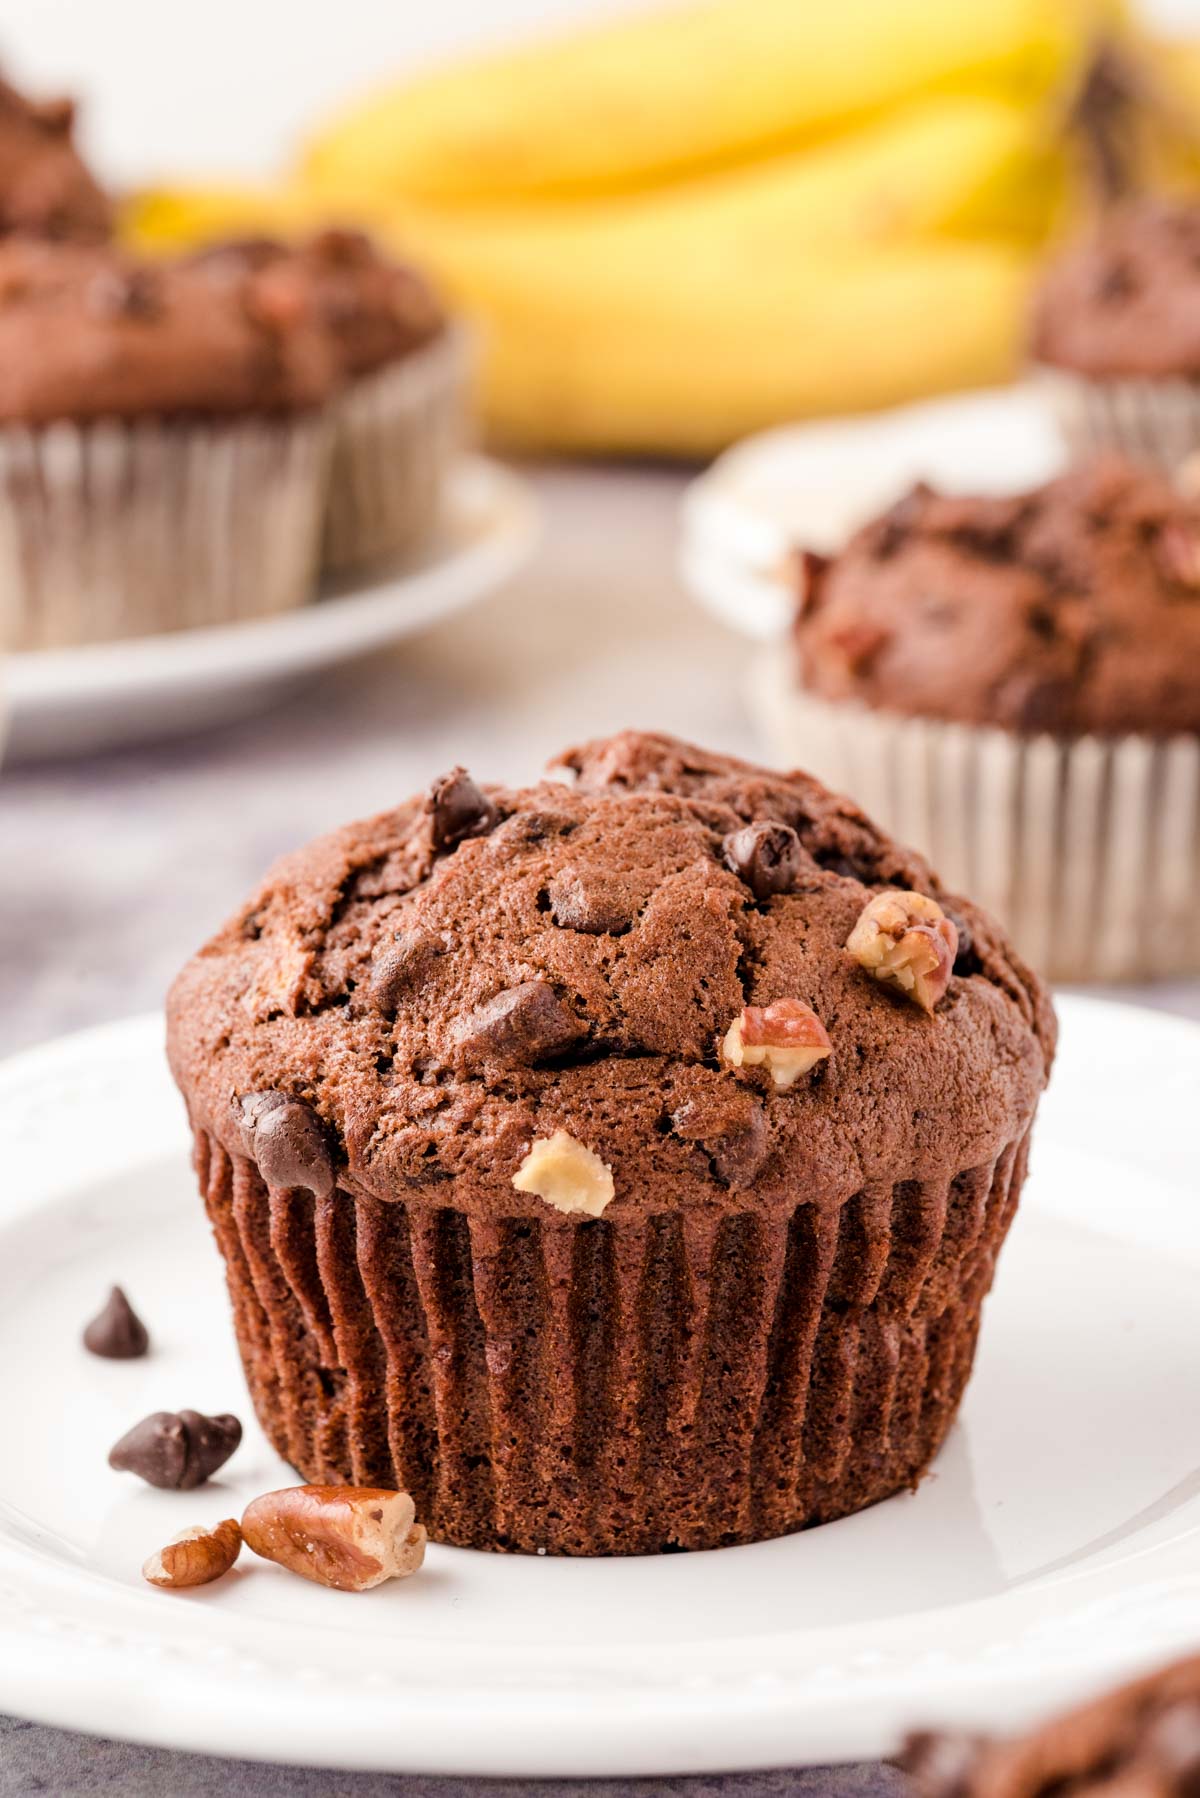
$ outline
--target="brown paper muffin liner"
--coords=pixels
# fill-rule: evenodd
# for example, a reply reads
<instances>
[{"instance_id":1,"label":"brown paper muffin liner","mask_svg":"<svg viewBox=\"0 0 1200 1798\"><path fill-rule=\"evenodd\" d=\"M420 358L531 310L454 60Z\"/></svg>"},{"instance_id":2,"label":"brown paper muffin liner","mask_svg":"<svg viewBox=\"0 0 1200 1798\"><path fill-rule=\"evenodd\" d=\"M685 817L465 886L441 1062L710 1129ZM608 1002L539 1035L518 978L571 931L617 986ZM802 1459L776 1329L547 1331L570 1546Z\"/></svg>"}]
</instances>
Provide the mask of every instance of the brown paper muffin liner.
<instances>
[{"instance_id":1,"label":"brown paper muffin liner","mask_svg":"<svg viewBox=\"0 0 1200 1798\"><path fill-rule=\"evenodd\" d=\"M1185 378L1130 378L1099 381L1058 369L1040 367L1036 378L1049 400L1073 460L1081 460L1099 452L1115 451L1171 474L1200 447L1200 381Z\"/></svg>"},{"instance_id":2,"label":"brown paper muffin liner","mask_svg":"<svg viewBox=\"0 0 1200 1798\"><path fill-rule=\"evenodd\" d=\"M1200 973L1196 896L1200 888L1200 738L1132 736L1060 739L902 716L806 695L793 685L787 657L775 650L752 674L752 706L780 763L804 767L852 798L891 833L924 853L949 889L965 892L1002 922L1026 959L1044 976L1058 981L1140 980Z\"/></svg>"},{"instance_id":3,"label":"brown paper muffin liner","mask_svg":"<svg viewBox=\"0 0 1200 1798\"><path fill-rule=\"evenodd\" d=\"M283 612L307 602L315 582L327 449L327 422L316 414L297 418L199 422L144 420L0 427L0 641L17 650L54 648L227 623Z\"/></svg>"},{"instance_id":4,"label":"brown paper muffin liner","mask_svg":"<svg viewBox=\"0 0 1200 1798\"><path fill-rule=\"evenodd\" d=\"M567 1554L625 1554L705 1548L772 1537L850 1513L915 1483L947 1434L971 1369L982 1304L1025 1176L1028 1134L1010 1142L992 1162L941 1180L869 1187L834 1211L806 1202L781 1218L748 1209L580 1220L548 1214L488 1221L444 1203L393 1202L266 1188L255 1165L197 1132L196 1169L226 1269L239 1345L257 1416L278 1452L312 1482L394 1485L410 1491L433 1540L484 1549Z\"/></svg>"},{"instance_id":5,"label":"brown paper muffin liner","mask_svg":"<svg viewBox=\"0 0 1200 1798\"><path fill-rule=\"evenodd\" d=\"M469 342L465 332L455 327L424 348L373 375L358 380L335 402L333 448L324 526L323 565L334 573L388 560L418 545L437 525L447 474L466 437L466 391L470 368Z\"/></svg>"}]
</instances>

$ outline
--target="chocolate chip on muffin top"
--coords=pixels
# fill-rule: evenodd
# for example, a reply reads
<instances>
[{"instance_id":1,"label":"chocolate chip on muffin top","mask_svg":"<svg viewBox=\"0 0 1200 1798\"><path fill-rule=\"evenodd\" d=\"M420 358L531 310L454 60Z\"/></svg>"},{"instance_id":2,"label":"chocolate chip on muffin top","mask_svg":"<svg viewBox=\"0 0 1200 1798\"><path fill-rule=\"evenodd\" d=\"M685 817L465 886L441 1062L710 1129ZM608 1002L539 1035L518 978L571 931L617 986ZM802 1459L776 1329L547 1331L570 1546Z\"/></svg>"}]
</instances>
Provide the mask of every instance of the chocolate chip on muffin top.
<instances>
[{"instance_id":1,"label":"chocolate chip on muffin top","mask_svg":"<svg viewBox=\"0 0 1200 1798\"><path fill-rule=\"evenodd\" d=\"M250 274L262 292L296 296L328 336L342 376L352 378L371 373L431 342L445 329L445 312L425 278L411 266L382 257L368 236L353 230L328 229L292 247L268 238L247 238L213 246L197 254L192 264L219 281Z\"/></svg>"},{"instance_id":2,"label":"chocolate chip on muffin top","mask_svg":"<svg viewBox=\"0 0 1200 1798\"><path fill-rule=\"evenodd\" d=\"M15 232L81 241L103 241L112 228L112 211L109 201L80 158L73 141L75 106L68 98L35 103L0 78L0 233Z\"/></svg>"},{"instance_id":3,"label":"chocolate chip on muffin top","mask_svg":"<svg viewBox=\"0 0 1200 1798\"><path fill-rule=\"evenodd\" d=\"M1053 1053L1053 1021L1045 995L985 915L943 894L927 866L805 775L772 775L661 737L629 733L567 753L561 764L576 782L480 790L461 769L434 783L426 796L332 835L280 862L254 899L183 972L170 995L170 1056L197 1123L238 1155L272 1132L267 1183L380 1198L433 1196L450 1181L458 1209L514 1217L541 1203L660 1211L716 1203L752 1185L757 1203L793 1207L800 1191L834 1206L899 1165L915 1180L986 1162L1032 1105ZM926 1008L913 992L904 950L945 913L938 942L958 951ZM902 906L872 965L846 946L871 901L886 892L923 895L925 909Z\"/></svg>"},{"instance_id":4,"label":"chocolate chip on muffin top","mask_svg":"<svg viewBox=\"0 0 1200 1798\"><path fill-rule=\"evenodd\" d=\"M58 419L82 420L108 416L214 416L292 411L319 404L334 387L338 371L326 339L300 301L262 292L247 273L220 287L181 264L145 265L112 248L12 238L0 243L0 422L46 423Z\"/></svg>"},{"instance_id":5,"label":"chocolate chip on muffin top","mask_svg":"<svg viewBox=\"0 0 1200 1798\"><path fill-rule=\"evenodd\" d=\"M1063 734L1143 732L1158 735L1200 732L1200 505L1181 498L1163 478L1111 457L1085 465L1033 492L1002 498L949 496L920 485L882 516L861 529L830 564L803 562L795 630L801 683L828 700L855 700L883 710L1021 731Z\"/></svg>"},{"instance_id":6,"label":"chocolate chip on muffin top","mask_svg":"<svg viewBox=\"0 0 1200 1798\"><path fill-rule=\"evenodd\" d=\"M1069 247L1048 270L1037 298L1032 325L1032 350L1042 362L1096 378L1200 376L1200 205L1194 201L1157 199L1132 202L1111 211L1089 237Z\"/></svg>"}]
</instances>

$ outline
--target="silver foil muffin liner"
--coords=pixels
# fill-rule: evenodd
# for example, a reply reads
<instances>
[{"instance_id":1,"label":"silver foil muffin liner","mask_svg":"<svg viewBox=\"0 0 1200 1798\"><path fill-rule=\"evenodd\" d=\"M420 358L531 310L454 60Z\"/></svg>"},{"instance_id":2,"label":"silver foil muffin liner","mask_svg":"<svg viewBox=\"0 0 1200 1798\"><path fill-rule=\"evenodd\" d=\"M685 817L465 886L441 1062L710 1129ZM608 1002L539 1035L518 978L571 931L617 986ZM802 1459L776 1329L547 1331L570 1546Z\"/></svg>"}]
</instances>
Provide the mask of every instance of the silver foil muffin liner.
<instances>
[{"instance_id":1,"label":"silver foil muffin liner","mask_svg":"<svg viewBox=\"0 0 1200 1798\"><path fill-rule=\"evenodd\" d=\"M193 421L148 419L0 427L0 641L17 650L48 649L235 622L283 612L306 603L315 588L329 430L323 414L292 417Z\"/></svg>"},{"instance_id":2,"label":"silver foil muffin liner","mask_svg":"<svg viewBox=\"0 0 1200 1798\"><path fill-rule=\"evenodd\" d=\"M239 1346L256 1414L276 1450L308 1480L405 1488L433 1540L488 1550L586 1555L643 1553L761 1540L848 1514L917 1483L952 1424L973 1363L982 1305L1027 1172L1029 1123L988 1162L948 1177L875 1183L836 1207L799 1193L794 1208L768 1214L731 1196L727 1207L682 1208L666 1193L660 1208L586 1221L547 1212L493 1219L459 1206L447 1186L385 1202L336 1190L326 1198L267 1186L255 1165L197 1127L194 1165L225 1268Z\"/></svg>"},{"instance_id":3,"label":"silver foil muffin liner","mask_svg":"<svg viewBox=\"0 0 1200 1798\"><path fill-rule=\"evenodd\" d=\"M751 677L751 706L779 763L803 767L853 799L886 829L926 855L950 890L965 892L1002 922L1025 958L1043 975L1057 981L1142 980L1200 973L1200 937L1196 897L1200 889L1200 738L1020 736L1008 731L901 716L807 695L795 686L788 656L777 650L757 663Z\"/></svg>"},{"instance_id":4,"label":"silver foil muffin liner","mask_svg":"<svg viewBox=\"0 0 1200 1798\"><path fill-rule=\"evenodd\" d=\"M1047 397L1073 460L1081 460L1104 451L1113 451L1172 474L1200 448L1200 381L1186 378L1131 378L1098 380L1041 365L1035 377Z\"/></svg>"},{"instance_id":5,"label":"silver foil muffin liner","mask_svg":"<svg viewBox=\"0 0 1200 1798\"><path fill-rule=\"evenodd\" d=\"M322 563L330 572L341 573L381 563L416 547L437 525L448 472L466 438L467 389L471 366L470 339L460 327L452 327L430 344L374 374L353 382L333 403L333 445L324 524Z\"/></svg>"}]
</instances>

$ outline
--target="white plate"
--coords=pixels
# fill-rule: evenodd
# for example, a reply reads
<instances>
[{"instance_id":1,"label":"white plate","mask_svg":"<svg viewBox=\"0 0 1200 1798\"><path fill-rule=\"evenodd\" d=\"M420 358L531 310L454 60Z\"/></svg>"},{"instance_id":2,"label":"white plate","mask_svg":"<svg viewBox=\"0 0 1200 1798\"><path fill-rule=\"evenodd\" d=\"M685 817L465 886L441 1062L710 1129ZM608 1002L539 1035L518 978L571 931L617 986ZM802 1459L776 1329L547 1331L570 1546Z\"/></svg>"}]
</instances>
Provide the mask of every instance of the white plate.
<instances>
[{"instance_id":1,"label":"white plate","mask_svg":"<svg viewBox=\"0 0 1200 1798\"><path fill-rule=\"evenodd\" d=\"M1095 1001L1063 1001L1064 1047L1036 1144L1035 1171L986 1316L981 1357L961 1422L922 1489L820 1530L756 1547L624 1561L507 1558L434 1547L420 1576L359 1598L320 1590L248 1556L232 1580L190 1595L161 1595L138 1580L143 1557L193 1520L216 1521L289 1476L252 1423L236 1361L218 1264L188 1170L182 1110L162 1067L160 1020L138 1019L34 1050L0 1069L0 1124L8 1155L0 1215L0 1707L57 1724L171 1746L332 1765L501 1775L620 1775L812 1763L887 1752L904 1726L926 1720L1006 1727L1200 1636L1200 1409L1194 1400L1200 1255L1195 1107L1200 1085L1200 1029L1174 1019ZM236 1409L250 1425L246 1442L217 1483L192 1494L160 1494L106 1469L108 1445L147 1410ZM114 1278L125 1282L155 1334L154 1355L136 1363L98 1363L78 1348L78 1330Z\"/></svg>"},{"instance_id":2,"label":"white plate","mask_svg":"<svg viewBox=\"0 0 1200 1798\"><path fill-rule=\"evenodd\" d=\"M1063 466L1064 450L1043 394L1031 385L959 395L875 414L793 425L754 436L725 453L688 490L683 501L681 573L695 596L725 622L755 637L770 637L786 627L792 610L786 587L787 552L797 543L829 554L856 528L922 479L952 492L1011 493L1050 479Z\"/></svg>"},{"instance_id":3,"label":"white plate","mask_svg":"<svg viewBox=\"0 0 1200 1798\"><path fill-rule=\"evenodd\" d=\"M74 754L191 730L251 714L295 680L399 640L484 597L511 577L532 553L539 525L536 501L526 482L487 458L469 458L451 476L444 523L435 541L399 570L328 589L316 603L276 618L73 649L14 654L6 660L3 676L9 699L12 756Z\"/></svg>"}]
</instances>

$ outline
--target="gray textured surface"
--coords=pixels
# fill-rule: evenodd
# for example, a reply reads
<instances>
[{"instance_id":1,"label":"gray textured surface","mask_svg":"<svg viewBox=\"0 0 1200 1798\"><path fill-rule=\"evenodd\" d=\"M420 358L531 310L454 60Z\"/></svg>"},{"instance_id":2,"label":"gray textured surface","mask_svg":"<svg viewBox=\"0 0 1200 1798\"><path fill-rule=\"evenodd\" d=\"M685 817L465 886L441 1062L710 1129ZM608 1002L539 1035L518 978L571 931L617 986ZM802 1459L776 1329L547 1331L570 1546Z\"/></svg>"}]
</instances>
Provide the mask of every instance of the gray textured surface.
<instances>
[{"instance_id":1,"label":"gray textured surface","mask_svg":"<svg viewBox=\"0 0 1200 1798\"><path fill-rule=\"evenodd\" d=\"M0 1053L99 1021L157 1006L176 967L238 902L274 855L339 822L394 802L459 759L486 777L514 780L534 776L548 753L578 738L630 724L675 730L722 749L753 755L759 745L739 696L744 647L689 606L672 577L679 478L669 473L562 471L541 478L549 531L539 563L510 591L484 609L431 632L399 654L331 676L255 722L217 735L81 762L4 769L0 782ZM251 1798L315 1794L354 1798L456 1798L468 1792L500 1798L531 1789L550 1798L692 1794L694 1798L898 1798L904 1783L887 1768L859 1768L679 1781L569 1782L535 1786L299 1771L143 1750L0 1719L0 1796L168 1793L183 1798L233 1791ZM1200 1017L1200 984L1121 996L1145 998Z\"/></svg>"},{"instance_id":2,"label":"gray textured surface","mask_svg":"<svg viewBox=\"0 0 1200 1798\"><path fill-rule=\"evenodd\" d=\"M45 1792L59 1798L164 1798L214 1798L215 1794L242 1793L251 1798L397 1798L514 1798L531 1792L549 1798L757 1798L906 1798L907 1784L892 1768L866 1766L674 1780L570 1781L547 1783L437 1779L274 1767L132 1747L0 1718L0 1798L27 1798Z\"/></svg>"}]
</instances>

